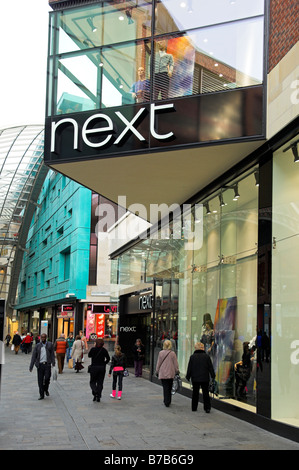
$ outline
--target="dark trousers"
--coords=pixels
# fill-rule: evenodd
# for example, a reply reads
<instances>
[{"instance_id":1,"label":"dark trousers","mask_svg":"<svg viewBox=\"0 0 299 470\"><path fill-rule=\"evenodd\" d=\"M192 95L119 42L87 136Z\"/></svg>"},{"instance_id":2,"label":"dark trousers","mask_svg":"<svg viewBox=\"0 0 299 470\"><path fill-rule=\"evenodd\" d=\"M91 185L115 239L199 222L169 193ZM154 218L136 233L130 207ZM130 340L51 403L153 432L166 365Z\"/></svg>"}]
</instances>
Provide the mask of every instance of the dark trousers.
<instances>
[{"instance_id":1,"label":"dark trousers","mask_svg":"<svg viewBox=\"0 0 299 470\"><path fill-rule=\"evenodd\" d=\"M155 72L154 89L154 99L157 100L159 99L159 91L161 94L161 99L165 100L166 99L168 98L169 86L169 84L170 80L167 72L157 72L156 74Z\"/></svg>"},{"instance_id":2,"label":"dark trousers","mask_svg":"<svg viewBox=\"0 0 299 470\"><path fill-rule=\"evenodd\" d=\"M142 372L143 360L136 360L134 361L135 371L135 376L137 377L142 376Z\"/></svg>"},{"instance_id":3,"label":"dark trousers","mask_svg":"<svg viewBox=\"0 0 299 470\"><path fill-rule=\"evenodd\" d=\"M171 392L173 381L173 379L161 379L163 390L163 399L165 406L167 406L168 407L171 403L171 396L172 398Z\"/></svg>"},{"instance_id":4,"label":"dark trousers","mask_svg":"<svg viewBox=\"0 0 299 470\"><path fill-rule=\"evenodd\" d=\"M101 398L101 396L103 388L104 379L106 370L106 366L93 366L91 367L90 378L90 386L93 395L98 397Z\"/></svg>"},{"instance_id":5,"label":"dark trousers","mask_svg":"<svg viewBox=\"0 0 299 470\"><path fill-rule=\"evenodd\" d=\"M43 364L41 363L37 369L37 373L39 392L41 397L44 397L44 392L48 391L50 382L51 374L51 364Z\"/></svg>"},{"instance_id":6,"label":"dark trousers","mask_svg":"<svg viewBox=\"0 0 299 470\"><path fill-rule=\"evenodd\" d=\"M123 373L121 372L116 372L118 373L113 373L113 377L112 390L116 390L117 382L118 380L118 390L121 391L122 391L123 375Z\"/></svg>"},{"instance_id":7,"label":"dark trousers","mask_svg":"<svg viewBox=\"0 0 299 470\"><path fill-rule=\"evenodd\" d=\"M60 374L63 372L65 358L65 354L63 353L57 353L56 355L58 367L58 370Z\"/></svg>"},{"instance_id":8,"label":"dark trousers","mask_svg":"<svg viewBox=\"0 0 299 470\"><path fill-rule=\"evenodd\" d=\"M211 406L210 398L208 389L209 383L210 382L193 382L192 405L192 411L196 411L198 406L199 396L199 391L201 386L203 397L203 404L204 410L210 410Z\"/></svg>"}]
</instances>

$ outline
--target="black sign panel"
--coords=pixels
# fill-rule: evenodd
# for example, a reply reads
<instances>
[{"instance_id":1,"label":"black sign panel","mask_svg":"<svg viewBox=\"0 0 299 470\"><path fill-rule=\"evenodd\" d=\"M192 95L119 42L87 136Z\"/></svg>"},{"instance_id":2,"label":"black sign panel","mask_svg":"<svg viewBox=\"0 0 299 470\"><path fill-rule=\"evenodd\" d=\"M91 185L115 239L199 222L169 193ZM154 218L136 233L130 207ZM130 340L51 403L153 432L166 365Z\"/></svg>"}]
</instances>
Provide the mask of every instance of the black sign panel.
<instances>
[{"instance_id":1,"label":"black sign panel","mask_svg":"<svg viewBox=\"0 0 299 470\"><path fill-rule=\"evenodd\" d=\"M45 139L45 160L46 164L65 162L134 154L187 146L194 146L205 143L226 141L233 141L250 137L262 137L264 132L263 125L263 86L256 86L247 88L196 96L192 96L142 105L127 105L115 108L62 115L51 118L46 118Z\"/></svg>"}]
</instances>

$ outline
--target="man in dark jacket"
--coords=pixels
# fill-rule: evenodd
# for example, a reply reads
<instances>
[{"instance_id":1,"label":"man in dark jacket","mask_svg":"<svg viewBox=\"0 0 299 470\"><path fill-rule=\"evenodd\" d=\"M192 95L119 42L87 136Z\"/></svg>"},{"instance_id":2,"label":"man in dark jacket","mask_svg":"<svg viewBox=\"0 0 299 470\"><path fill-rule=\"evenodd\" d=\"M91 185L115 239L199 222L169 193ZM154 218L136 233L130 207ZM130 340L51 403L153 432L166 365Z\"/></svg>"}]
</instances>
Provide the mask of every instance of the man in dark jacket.
<instances>
[{"instance_id":1,"label":"man in dark jacket","mask_svg":"<svg viewBox=\"0 0 299 470\"><path fill-rule=\"evenodd\" d=\"M54 348L52 342L47 341L47 335L42 333L41 338L41 342L37 344L33 351L31 361L29 368L29 371L32 372L34 364L37 368L37 374L40 396L39 400L44 399L44 394L49 395L49 387L51 375L51 365L55 366L55 361Z\"/></svg>"},{"instance_id":2,"label":"man in dark jacket","mask_svg":"<svg viewBox=\"0 0 299 470\"><path fill-rule=\"evenodd\" d=\"M215 374L212 363L210 357L204 350L204 345L201 343L195 343L195 351L189 360L186 377L188 381L191 379L193 387L192 400L192 411L197 411L198 404L199 398L199 394L200 386L202 389L204 410L209 414L211 407L209 392L209 385L210 375L213 380L215 378Z\"/></svg>"},{"instance_id":3,"label":"man in dark jacket","mask_svg":"<svg viewBox=\"0 0 299 470\"><path fill-rule=\"evenodd\" d=\"M18 332L18 330L14 335L12 342L12 343L14 346L15 354L19 354L18 353L20 347L20 345L22 341L21 337Z\"/></svg>"}]
</instances>

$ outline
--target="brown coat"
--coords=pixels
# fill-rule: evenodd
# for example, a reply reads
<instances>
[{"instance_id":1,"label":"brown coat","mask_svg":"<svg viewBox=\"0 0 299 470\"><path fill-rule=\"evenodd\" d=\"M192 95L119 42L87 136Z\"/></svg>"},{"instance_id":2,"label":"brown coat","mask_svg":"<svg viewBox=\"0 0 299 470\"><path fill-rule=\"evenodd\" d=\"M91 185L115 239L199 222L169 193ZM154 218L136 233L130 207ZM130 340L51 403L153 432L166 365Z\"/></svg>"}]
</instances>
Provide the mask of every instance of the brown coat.
<instances>
[{"instance_id":1,"label":"brown coat","mask_svg":"<svg viewBox=\"0 0 299 470\"><path fill-rule=\"evenodd\" d=\"M156 369L159 375L158 374L159 379L173 379L175 375L179 371L179 367L176 355L173 350L162 350L159 354Z\"/></svg>"}]
</instances>

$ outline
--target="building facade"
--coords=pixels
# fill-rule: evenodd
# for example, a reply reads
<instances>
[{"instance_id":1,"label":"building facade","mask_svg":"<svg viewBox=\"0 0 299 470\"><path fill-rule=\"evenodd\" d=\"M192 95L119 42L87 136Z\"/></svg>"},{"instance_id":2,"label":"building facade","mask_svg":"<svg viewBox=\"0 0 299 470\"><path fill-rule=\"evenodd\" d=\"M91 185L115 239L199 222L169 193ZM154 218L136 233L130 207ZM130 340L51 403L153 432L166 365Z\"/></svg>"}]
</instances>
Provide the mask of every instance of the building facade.
<instances>
[{"instance_id":1,"label":"building facade","mask_svg":"<svg viewBox=\"0 0 299 470\"><path fill-rule=\"evenodd\" d=\"M48 102L46 122L45 161L51 167L64 173L116 203L125 201L124 207L141 216L151 227L137 238L110 252L114 268L112 274L119 311L119 342L125 348L139 335L147 347L145 366L152 381L157 354L165 337L170 337L177 354L186 394L190 393L190 386L184 379L188 359L197 341L204 341L212 358L219 386L219 398L214 406L297 440L299 436L299 403L297 399L299 316L296 285L298 281L298 174L297 169L299 133L298 32L298 3L277 1L227 2L180 1L175 0L84 2L74 1L49 2L53 9L50 15ZM251 356L251 365L245 395L238 390L236 366L248 346ZM89 99L89 109L73 107L61 116L58 105L64 92Z\"/></svg>"},{"instance_id":2,"label":"building facade","mask_svg":"<svg viewBox=\"0 0 299 470\"><path fill-rule=\"evenodd\" d=\"M17 301L15 307L21 320L21 325L24 331L31 331L35 334L44 332L53 340L62 333L68 334L77 331L82 325L82 316L83 306L81 300L86 298L86 287L88 283L89 271L90 228L91 216L91 191L60 174L50 171L42 188L31 224L27 240L19 281Z\"/></svg>"}]
</instances>

